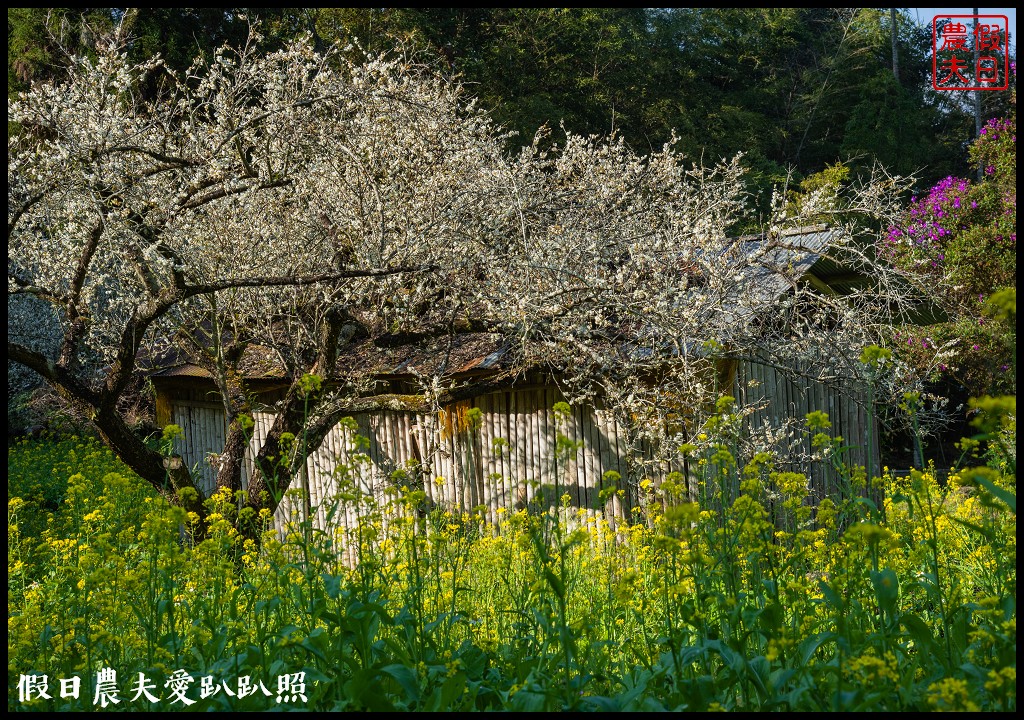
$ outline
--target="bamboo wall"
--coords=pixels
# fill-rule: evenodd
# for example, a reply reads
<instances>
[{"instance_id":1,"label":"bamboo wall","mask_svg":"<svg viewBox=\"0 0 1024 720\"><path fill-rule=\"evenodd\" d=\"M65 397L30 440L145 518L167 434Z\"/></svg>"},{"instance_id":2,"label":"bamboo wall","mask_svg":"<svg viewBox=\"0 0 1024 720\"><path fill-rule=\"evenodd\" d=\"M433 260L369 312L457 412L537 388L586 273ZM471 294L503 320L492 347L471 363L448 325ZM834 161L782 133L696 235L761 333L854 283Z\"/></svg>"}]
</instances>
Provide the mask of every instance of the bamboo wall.
<instances>
[{"instance_id":1,"label":"bamboo wall","mask_svg":"<svg viewBox=\"0 0 1024 720\"><path fill-rule=\"evenodd\" d=\"M558 417L552 407L563 398L552 388L534 388L488 394L449 407L437 414L385 411L355 414L356 432L339 423L307 461L305 474L292 483L293 490L308 484L310 511L318 528L333 524L353 527L358 511L351 500L337 502L340 493L368 496L383 505L391 489L422 486L429 505L440 505L452 510L468 511L481 507L490 521L496 521L502 511L509 513L525 508L567 504L575 516L601 516L621 520L635 501L628 482L625 440L610 411L575 406L567 418ZM202 490L209 495L214 486L213 453L223 447L226 431L223 410L214 404L172 399L172 418L185 432L175 448L189 466L197 470ZM274 422L272 413L256 412L252 438L243 468L243 488L253 471L253 457ZM280 527L287 518L305 517L306 505L300 498L285 497L275 515ZM616 470L621 478L611 490L622 490L601 502L599 495L605 487L604 472ZM559 431L576 445L559 454L555 447ZM356 448L357 435L369 441L365 448ZM337 507L331 523L326 516Z\"/></svg>"},{"instance_id":2,"label":"bamboo wall","mask_svg":"<svg viewBox=\"0 0 1024 720\"><path fill-rule=\"evenodd\" d=\"M837 389L816 381L793 378L793 372L784 372L767 363L745 362L740 364L735 383L735 396L740 405L755 409L746 419L746 431L754 435L764 435L766 430L778 430L788 423L796 425L798 432L792 446L776 445L777 457L794 458L787 467L785 461L780 469L805 472L809 475L813 500L837 496L839 478L827 462L806 463L795 459L814 455L810 433L805 430L804 418L812 411L826 411L832 424L831 435L843 437L843 445L849 447L846 462L851 465L865 465L867 458L869 422L865 389L850 385ZM877 424L873 430L873 466L877 474L880 470Z\"/></svg>"},{"instance_id":3,"label":"bamboo wall","mask_svg":"<svg viewBox=\"0 0 1024 720\"><path fill-rule=\"evenodd\" d=\"M290 520L311 516L315 528L355 527L357 518L374 504L381 508L400 487L423 488L429 506L442 506L455 512L480 508L491 522L521 509L566 506L566 518L606 518L613 525L628 519L639 502L639 478L646 473L658 484L665 473L679 468L628 463L626 435L611 413L599 407L573 406L570 417L560 418L552 407L564 399L553 387L537 387L487 394L454 405L437 414L385 411L353 415L356 431L339 423L309 458L302 474L292 482L292 492L281 501L275 517L280 529ZM751 433L779 426L788 418L801 418L812 410L825 409L848 444L863 445L866 417L862 405L817 383L795 383L770 366L744 363L736 376L735 394L739 402L759 407L746 419ZM208 494L214 486L214 470L209 461L222 448L226 434L223 410L216 404L189 398L171 400L173 421L182 427L185 435L176 448L188 465L198 470L202 489ZM253 472L253 456L269 432L274 416L258 411L243 470L243 488ZM812 489L819 499L830 492L828 472L812 468ZM607 471L616 471L620 478L602 500ZM559 432L574 444L559 453L556 447ZM639 456L649 461L654 453L642 446ZM811 452L810 438L803 438L801 451ZM367 447L356 447L357 437L366 438ZM852 459L863 462L863 451ZM792 453L780 446L783 455Z\"/></svg>"},{"instance_id":4,"label":"bamboo wall","mask_svg":"<svg viewBox=\"0 0 1024 720\"><path fill-rule=\"evenodd\" d=\"M184 435L176 443L176 452L181 455L187 466L191 469L199 487L205 496L209 496L215 486L215 468L211 462L213 453L222 451L226 438L226 427L223 406L219 404L192 400L182 402L171 402L171 421L184 430Z\"/></svg>"}]
</instances>

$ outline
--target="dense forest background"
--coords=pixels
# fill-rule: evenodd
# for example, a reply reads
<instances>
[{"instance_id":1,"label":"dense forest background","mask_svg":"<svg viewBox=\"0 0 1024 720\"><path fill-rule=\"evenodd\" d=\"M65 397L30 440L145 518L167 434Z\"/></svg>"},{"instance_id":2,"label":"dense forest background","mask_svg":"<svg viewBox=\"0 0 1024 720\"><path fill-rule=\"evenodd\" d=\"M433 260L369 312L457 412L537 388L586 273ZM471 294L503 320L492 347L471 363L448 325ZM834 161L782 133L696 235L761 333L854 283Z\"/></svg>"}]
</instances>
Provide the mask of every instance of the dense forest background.
<instances>
[{"instance_id":1,"label":"dense forest background","mask_svg":"<svg viewBox=\"0 0 1024 720\"><path fill-rule=\"evenodd\" d=\"M743 152L755 186L764 192L791 174L796 181L842 161L855 174L877 162L898 175L916 174L923 189L945 176L969 174L967 147L975 132L973 107L960 94L931 90L931 30L900 10L894 34L888 9L842 8L576 8L570 9L480 8L17 8L8 10L8 93L59 73L64 48L89 53L95 37L116 23L123 23L137 60L159 52L173 68L185 69L196 55L209 56L218 44L242 42L256 20L268 50L308 32L322 46L338 41L377 52L400 44L433 59L461 80L502 125L519 133L512 142L531 143L538 128L547 125L556 144L563 127L578 133L620 134L638 153L660 148L676 134L680 148L697 163ZM1009 93L987 92L982 99L982 121L1006 114Z\"/></svg>"}]
</instances>

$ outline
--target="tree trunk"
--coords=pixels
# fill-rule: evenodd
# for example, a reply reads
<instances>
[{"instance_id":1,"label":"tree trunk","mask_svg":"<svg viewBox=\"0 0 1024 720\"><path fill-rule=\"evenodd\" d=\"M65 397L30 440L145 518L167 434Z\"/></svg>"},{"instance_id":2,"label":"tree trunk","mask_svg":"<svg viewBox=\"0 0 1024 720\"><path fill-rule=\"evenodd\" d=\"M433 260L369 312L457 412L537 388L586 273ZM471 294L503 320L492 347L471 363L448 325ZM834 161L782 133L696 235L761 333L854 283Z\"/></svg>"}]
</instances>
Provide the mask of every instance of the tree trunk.
<instances>
[{"instance_id":1,"label":"tree trunk","mask_svg":"<svg viewBox=\"0 0 1024 720\"><path fill-rule=\"evenodd\" d=\"M897 84L900 83L898 51L897 12L895 8L890 8L891 37L892 53L892 59L893 73Z\"/></svg>"},{"instance_id":2,"label":"tree trunk","mask_svg":"<svg viewBox=\"0 0 1024 720\"><path fill-rule=\"evenodd\" d=\"M234 493L241 490L241 479L244 459L254 427L243 421L243 417L253 418L252 406L245 392L238 371L232 368L221 376L214 372L214 376L223 380L218 383L227 419L227 433L224 447L220 455L215 485L216 489L227 488Z\"/></svg>"},{"instance_id":3,"label":"tree trunk","mask_svg":"<svg viewBox=\"0 0 1024 720\"><path fill-rule=\"evenodd\" d=\"M8 342L8 357L35 372L82 417L91 421L105 444L132 470L164 496L171 504L181 506L187 511L195 513L198 519L196 533L200 538L206 534L206 510L203 504L203 498L190 473L183 463L166 463L163 454L150 448L125 422L116 409L116 401L123 387L116 383L108 383L101 392L94 390L70 373L60 363L52 363L40 353L15 343ZM110 386L116 391L113 395Z\"/></svg>"},{"instance_id":4,"label":"tree trunk","mask_svg":"<svg viewBox=\"0 0 1024 720\"><path fill-rule=\"evenodd\" d=\"M203 503L204 499L188 469L182 462L170 462L161 453L149 448L141 438L132 431L116 411L105 409L96 411L61 385L52 385L58 394L70 403L86 417L90 417L102 440L128 467L157 490L171 504L183 507L186 511L195 513L198 520L195 530L196 539L204 538L206 531L206 509Z\"/></svg>"}]
</instances>

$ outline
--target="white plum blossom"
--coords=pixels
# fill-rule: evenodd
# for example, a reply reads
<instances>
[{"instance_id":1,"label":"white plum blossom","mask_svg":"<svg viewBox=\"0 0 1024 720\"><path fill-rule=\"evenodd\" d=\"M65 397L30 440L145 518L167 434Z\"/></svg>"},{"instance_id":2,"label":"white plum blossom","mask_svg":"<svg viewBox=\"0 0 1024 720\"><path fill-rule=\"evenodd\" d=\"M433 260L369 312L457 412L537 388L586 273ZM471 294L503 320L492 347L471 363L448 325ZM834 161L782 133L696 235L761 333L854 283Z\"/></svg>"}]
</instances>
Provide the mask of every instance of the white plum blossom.
<instances>
[{"instance_id":1,"label":"white plum blossom","mask_svg":"<svg viewBox=\"0 0 1024 720\"><path fill-rule=\"evenodd\" d=\"M620 140L573 135L557 148L543 132L517 154L507 154L508 138L457 84L403 56L369 56L357 64L332 51L320 55L303 41L266 55L256 52L255 36L246 47L220 49L212 62L175 75L158 58L135 65L113 43L94 60L77 58L64 82L38 85L9 101L9 357L36 372L94 421L104 438L145 479L162 484L165 466L128 428L116 409L141 356L154 358L171 346L185 349L215 377L231 424L250 410L236 367L245 346L267 348L294 380L258 464L279 452L278 438L308 423L321 430L337 418L345 398L327 391L311 407L297 380L312 372L342 385L354 379L334 377L338 349L354 336L421 335L485 331L506 337L514 369L545 367L558 375L570 400L596 397L646 435L664 434L664 414L714 403L714 360L765 353L781 364L798 358L822 376L854 372L861 347L877 340L880 328L907 313L903 287L858 238L854 219L892 214L899 183L890 177L887 193L871 182L846 199L821 191L806 197L797 216L780 195L756 245L734 235L753 221L739 157L708 167L696 166L669 146L643 157ZM867 280L842 298L803 284L800 269L777 261L792 228L829 222L832 241L820 250ZM218 484L236 486L245 443L230 429ZM440 403L454 388L424 374L424 394ZM175 489L194 485L186 470L173 479Z\"/></svg>"}]
</instances>

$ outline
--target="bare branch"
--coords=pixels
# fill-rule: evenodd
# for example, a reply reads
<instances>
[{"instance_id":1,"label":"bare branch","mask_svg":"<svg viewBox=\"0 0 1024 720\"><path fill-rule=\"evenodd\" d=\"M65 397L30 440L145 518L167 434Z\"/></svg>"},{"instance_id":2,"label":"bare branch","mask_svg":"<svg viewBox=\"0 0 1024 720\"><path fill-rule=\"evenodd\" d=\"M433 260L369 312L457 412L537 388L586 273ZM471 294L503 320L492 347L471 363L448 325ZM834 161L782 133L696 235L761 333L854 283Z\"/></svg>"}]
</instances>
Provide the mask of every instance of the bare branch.
<instances>
[{"instance_id":1,"label":"bare branch","mask_svg":"<svg viewBox=\"0 0 1024 720\"><path fill-rule=\"evenodd\" d=\"M319 284L331 284L346 279L383 277L405 273L421 273L435 270L437 266L426 265L366 270L351 270L305 276L272 276L226 279L221 281L184 287L182 298L218 292L234 288L261 287L298 287Z\"/></svg>"}]
</instances>

